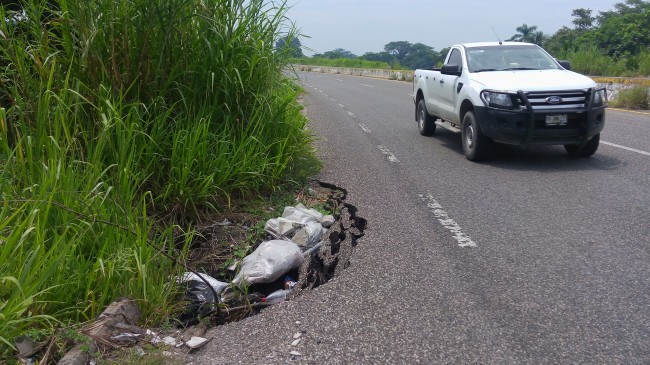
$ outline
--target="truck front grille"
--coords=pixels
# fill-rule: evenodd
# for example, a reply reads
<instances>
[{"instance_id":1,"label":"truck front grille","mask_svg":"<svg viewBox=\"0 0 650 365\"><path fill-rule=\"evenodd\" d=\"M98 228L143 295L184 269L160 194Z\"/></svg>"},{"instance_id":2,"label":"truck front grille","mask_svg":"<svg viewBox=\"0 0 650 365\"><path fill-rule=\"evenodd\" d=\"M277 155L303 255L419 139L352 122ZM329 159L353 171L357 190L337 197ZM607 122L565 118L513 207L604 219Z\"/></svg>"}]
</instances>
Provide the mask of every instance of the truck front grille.
<instances>
[{"instance_id":1,"label":"truck front grille","mask_svg":"<svg viewBox=\"0 0 650 365\"><path fill-rule=\"evenodd\" d=\"M543 112L548 110L577 109L584 108L590 95L588 91L580 90L575 90L571 91L543 92L529 92L525 93L526 97L530 103L535 112Z\"/></svg>"}]
</instances>

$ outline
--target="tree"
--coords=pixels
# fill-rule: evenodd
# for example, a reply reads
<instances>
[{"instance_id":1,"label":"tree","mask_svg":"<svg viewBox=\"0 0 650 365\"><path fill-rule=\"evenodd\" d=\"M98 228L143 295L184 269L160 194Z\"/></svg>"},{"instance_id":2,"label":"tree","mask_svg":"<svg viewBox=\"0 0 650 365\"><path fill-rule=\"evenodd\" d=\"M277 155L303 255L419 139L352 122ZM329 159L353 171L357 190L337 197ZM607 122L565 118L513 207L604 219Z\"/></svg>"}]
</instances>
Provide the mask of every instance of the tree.
<instances>
[{"instance_id":1,"label":"tree","mask_svg":"<svg viewBox=\"0 0 650 365\"><path fill-rule=\"evenodd\" d=\"M277 40L275 49L282 52L286 51L289 57L298 58L304 57L302 50L302 46L300 40L296 37L292 35L287 35Z\"/></svg>"},{"instance_id":2,"label":"tree","mask_svg":"<svg viewBox=\"0 0 650 365\"><path fill-rule=\"evenodd\" d=\"M584 8L580 8L572 10L572 15L575 19L571 21L575 26L575 28L583 31L592 28L595 17L592 17L592 10Z\"/></svg>"},{"instance_id":3,"label":"tree","mask_svg":"<svg viewBox=\"0 0 650 365\"><path fill-rule=\"evenodd\" d=\"M626 1L615 5L615 11L600 12L596 19L599 26L585 33L580 40L583 43L597 47L602 50L608 55L617 58L623 58L637 55L650 47L650 2L641 0L626 0Z\"/></svg>"},{"instance_id":4,"label":"tree","mask_svg":"<svg viewBox=\"0 0 650 365\"><path fill-rule=\"evenodd\" d=\"M522 26L516 28L518 33L512 36L508 41L513 41L524 42L535 43L536 38L535 31L537 30L537 26L529 26L526 24L522 24Z\"/></svg>"},{"instance_id":5,"label":"tree","mask_svg":"<svg viewBox=\"0 0 650 365\"><path fill-rule=\"evenodd\" d=\"M341 48L336 48L336 49L329 51L326 52L322 54L314 55L315 59L318 56L331 59L348 58L354 58L358 57L349 51Z\"/></svg>"},{"instance_id":6,"label":"tree","mask_svg":"<svg viewBox=\"0 0 650 365\"><path fill-rule=\"evenodd\" d=\"M404 58L411 52L412 46L411 42L405 41L395 41L387 43L384 47L384 51L394 56L397 62L401 63Z\"/></svg>"},{"instance_id":7,"label":"tree","mask_svg":"<svg viewBox=\"0 0 650 365\"><path fill-rule=\"evenodd\" d=\"M387 52L383 51L385 52L377 52L379 53L371 52L367 52L363 55L359 57L365 60L372 61L376 61L390 63L393 57L392 55Z\"/></svg>"},{"instance_id":8,"label":"tree","mask_svg":"<svg viewBox=\"0 0 650 365\"><path fill-rule=\"evenodd\" d=\"M411 69L426 68L430 68L435 66L439 60L440 56L437 52L434 51L434 48L421 43L416 43L411 46L409 52L403 59L400 63L403 66Z\"/></svg>"}]
</instances>

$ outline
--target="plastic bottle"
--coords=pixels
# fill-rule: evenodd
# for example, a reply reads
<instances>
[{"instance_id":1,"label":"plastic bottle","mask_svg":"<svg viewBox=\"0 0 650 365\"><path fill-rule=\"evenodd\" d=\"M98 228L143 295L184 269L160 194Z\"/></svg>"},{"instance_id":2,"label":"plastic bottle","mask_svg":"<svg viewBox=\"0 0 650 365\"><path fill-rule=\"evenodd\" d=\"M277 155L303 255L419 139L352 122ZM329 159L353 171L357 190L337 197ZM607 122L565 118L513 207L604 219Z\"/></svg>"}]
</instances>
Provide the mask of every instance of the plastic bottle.
<instances>
[{"instance_id":1,"label":"plastic bottle","mask_svg":"<svg viewBox=\"0 0 650 365\"><path fill-rule=\"evenodd\" d=\"M293 278L289 276L285 276L284 281L284 289L293 289L297 284L297 283Z\"/></svg>"},{"instance_id":2,"label":"plastic bottle","mask_svg":"<svg viewBox=\"0 0 650 365\"><path fill-rule=\"evenodd\" d=\"M291 293L291 290L287 289L282 289L273 292L261 300L264 302L268 304L275 304L280 303L286 300L287 296Z\"/></svg>"}]
</instances>

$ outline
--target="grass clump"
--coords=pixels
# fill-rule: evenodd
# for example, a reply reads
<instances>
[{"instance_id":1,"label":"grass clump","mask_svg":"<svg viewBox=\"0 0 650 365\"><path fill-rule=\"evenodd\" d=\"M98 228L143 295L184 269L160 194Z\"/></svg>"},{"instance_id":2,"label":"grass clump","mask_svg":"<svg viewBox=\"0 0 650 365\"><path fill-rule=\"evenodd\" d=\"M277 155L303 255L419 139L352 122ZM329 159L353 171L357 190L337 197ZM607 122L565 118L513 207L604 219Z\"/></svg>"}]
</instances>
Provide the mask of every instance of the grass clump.
<instances>
[{"instance_id":1,"label":"grass clump","mask_svg":"<svg viewBox=\"0 0 650 365\"><path fill-rule=\"evenodd\" d=\"M642 86L633 86L633 87L621 89L615 99L610 104L611 106L619 108L638 110L646 110L650 109L650 92L648 87Z\"/></svg>"},{"instance_id":2,"label":"grass clump","mask_svg":"<svg viewBox=\"0 0 650 365\"><path fill-rule=\"evenodd\" d=\"M137 0L111 1L26 0L20 21L0 23L0 190L0 362L13 355L13 338L34 329L50 330L61 325L95 318L108 303L123 295L137 300L147 322L154 323L173 311L175 288L167 284L170 276L184 269L181 264L193 236L176 237L174 231L191 232L190 226L207 211L217 210L234 197L254 195L301 173L303 160L311 156L311 138L295 98L300 90L281 73L288 63L288 53L272 49L285 21L286 5L258 0ZM16 12L0 7L0 18L13 18Z\"/></svg>"},{"instance_id":3,"label":"grass clump","mask_svg":"<svg viewBox=\"0 0 650 365\"><path fill-rule=\"evenodd\" d=\"M291 59L291 63L299 65L319 66L334 67L356 68L373 69L392 69L391 65L385 62L377 61L371 61L358 58L338 58L334 59L318 57L314 58L295 58Z\"/></svg>"}]
</instances>

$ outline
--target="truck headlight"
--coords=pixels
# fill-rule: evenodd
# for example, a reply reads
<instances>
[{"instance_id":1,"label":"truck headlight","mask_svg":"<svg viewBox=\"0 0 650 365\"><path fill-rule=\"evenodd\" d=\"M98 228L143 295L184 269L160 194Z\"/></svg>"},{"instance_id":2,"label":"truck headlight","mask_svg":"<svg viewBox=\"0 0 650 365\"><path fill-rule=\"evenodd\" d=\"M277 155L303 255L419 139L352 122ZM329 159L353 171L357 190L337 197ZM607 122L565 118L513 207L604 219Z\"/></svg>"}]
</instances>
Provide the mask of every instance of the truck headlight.
<instances>
[{"instance_id":1,"label":"truck headlight","mask_svg":"<svg viewBox=\"0 0 650 365\"><path fill-rule=\"evenodd\" d=\"M605 89L598 89L594 91L594 95L593 104L594 107L607 106L608 103L607 98L607 94Z\"/></svg>"},{"instance_id":2,"label":"truck headlight","mask_svg":"<svg viewBox=\"0 0 650 365\"><path fill-rule=\"evenodd\" d=\"M513 109L514 105L511 94L489 91L484 91L481 93L481 97L486 106L496 108L500 108Z\"/></svg>"}]
</instances>

